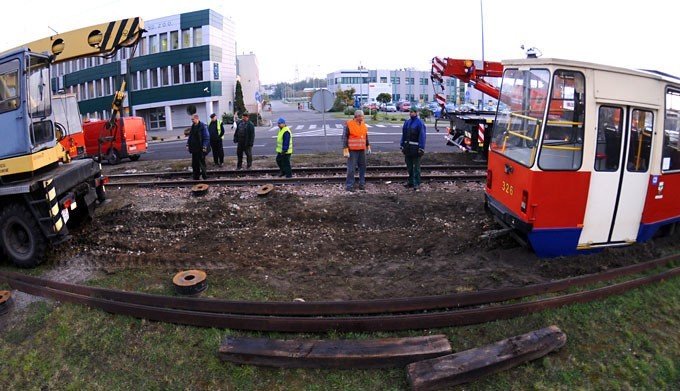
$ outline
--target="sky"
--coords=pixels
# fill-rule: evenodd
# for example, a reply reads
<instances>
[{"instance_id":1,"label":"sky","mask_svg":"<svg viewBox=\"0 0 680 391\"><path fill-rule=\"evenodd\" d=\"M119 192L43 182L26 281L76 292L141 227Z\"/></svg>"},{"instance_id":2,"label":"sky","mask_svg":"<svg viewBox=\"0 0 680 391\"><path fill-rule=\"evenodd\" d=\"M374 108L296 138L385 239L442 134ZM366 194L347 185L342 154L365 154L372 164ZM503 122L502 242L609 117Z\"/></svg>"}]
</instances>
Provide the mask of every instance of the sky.
<instances>
[{"instance_id":1,"label":"sky","mask_svg":"<svg viewBox=\"0 0 680 391\"><path fill-rule=\"evenodd\" d=\"M297 81L312 77L321 78L334 71L356 69L360 66L370 69L395 69L410 68L429 72L433 56L493 61L526 57L521 46L538 48L544 57L561 58L639 69L653 69L680 76L679 34L671 29L678 21L679 3L666 0L648 0L640 3L603 0L471 0L467 1L453 0L330 2L315 0L267 0L234 2L222 0L108 0L18 1L3 2L5 13L0 28L0 51L61 32L128 17L139 16L146 20L209 8L234 21L238 54L255 54L259 63L261 84Z\"/></svg>"}]
</instances>

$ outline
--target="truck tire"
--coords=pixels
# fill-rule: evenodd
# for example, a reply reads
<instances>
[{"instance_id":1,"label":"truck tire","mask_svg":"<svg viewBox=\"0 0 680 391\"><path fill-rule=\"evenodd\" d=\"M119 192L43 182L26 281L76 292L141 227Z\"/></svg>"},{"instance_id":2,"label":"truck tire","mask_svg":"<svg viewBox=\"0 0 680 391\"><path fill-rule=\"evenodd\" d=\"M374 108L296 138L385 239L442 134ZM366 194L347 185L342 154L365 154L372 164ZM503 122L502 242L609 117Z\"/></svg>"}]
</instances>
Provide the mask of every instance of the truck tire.
<instances>
[{"instance_id":1,"label":"truck tire","mask_svg":"<svg viewBox=\"0 0 680 391\"><path fill-rule=\"evenodd\" d=\"M139 160L141 156L142 155L136 154L130 156L130 160L134 162L135 161Z\"/></svg>"},{"instance_id":2,"label":"truck tire","mask_svg":"<svg viewBox=\"0 0 680 391\"><path fill-rule=\"evenodd\" d=\"M32 214L22 205L14 203L7 206L0 213L0 240L5 256L18 267L25 268L35 267L43 262L47 247L47 241L40 229Z\"/></svg>"},{"instance_id":3,"label":"truck tire","mask_svg":"<svg viewBox=\"0 0 680 391\"><path fill-rule=\"evenodd\" d=\"M108 153L107 156L107 160L110 165L117 165L121 161L119 153L115 148L111 148Z\"/></svg>"}]
</instances>

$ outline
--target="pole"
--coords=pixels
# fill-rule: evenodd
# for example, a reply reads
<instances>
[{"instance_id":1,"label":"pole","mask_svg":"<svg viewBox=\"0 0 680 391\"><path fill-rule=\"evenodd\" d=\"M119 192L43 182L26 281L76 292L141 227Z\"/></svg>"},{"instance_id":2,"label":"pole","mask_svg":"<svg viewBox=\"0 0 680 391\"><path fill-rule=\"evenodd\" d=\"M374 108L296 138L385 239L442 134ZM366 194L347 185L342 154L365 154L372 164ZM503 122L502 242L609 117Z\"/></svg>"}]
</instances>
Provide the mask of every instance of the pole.
<instances>
[{"instance_id":1,"label":"pole","mask_svg":"<svg viewBox=\"0 0 680 391\"><path fill-rule=\"evenodd\" d=\"M326 128L325 112L326 110L325 99L325 95L326 94L322 93L322 116L323 128L324 136L325 150L328 151L327 133Z\"/></svg>"}]
</instances>

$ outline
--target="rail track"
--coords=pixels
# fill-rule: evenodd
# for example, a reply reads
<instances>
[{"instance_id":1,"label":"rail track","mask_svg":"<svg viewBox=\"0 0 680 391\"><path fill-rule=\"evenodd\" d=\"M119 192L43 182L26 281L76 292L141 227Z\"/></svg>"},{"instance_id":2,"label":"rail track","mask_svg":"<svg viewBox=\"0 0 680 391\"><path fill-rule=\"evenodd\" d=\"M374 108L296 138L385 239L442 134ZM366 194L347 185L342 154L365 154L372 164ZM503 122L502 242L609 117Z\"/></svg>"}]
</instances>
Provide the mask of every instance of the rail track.
<instances>
[{"instance_id":1,"label":"rail track","mask_svg":"<svg viewBox=\"0 0 680 391\"><path fill-rule=\"evenodd\" d=\"M208 180L190 180L191 173L187 171L118 174L108 175L110 185L119 186L189 186L198 183L240 185L267 184L337 183L344 183L346 176L346 167L301 167L293 170L294 178L288 178L278 177L279 169L231 170L216 170L208 171ZM422 181L480 181L486 179L486 167L481 165L425 165L421 167L422 172L421 177ZM367 166L366 182L404 181L407 168L399 166Z\"/></svg>"},{"instance_id":2,"label":"rail track","mask_svg":"<svg viewBox=\"0 0 680 391\"><path fill-rule=\"evenodd\" d=\"M61 301L86 305L113 313L153 320L188 325L260 331L293 332L327 332L333 330L343 332L411 330L474 324L511 318L571 304L593 301L677 276L680 272L680 267L672 267L680 258L680 254L599 273L524 287L438 296L335 302L269 302L235 301L153 295L62 283L8 271L0 271L0 281L20 291ZM607 282L612 282L605 286L552 297L529 299L535 296L564 291L589 284ZM658 268L666 269L649 275L633 278L637 274ZM632 278L621 282L614 281L624 277ZM519 299L519 302L506 302Z\"/></svg>"}]
</instances>

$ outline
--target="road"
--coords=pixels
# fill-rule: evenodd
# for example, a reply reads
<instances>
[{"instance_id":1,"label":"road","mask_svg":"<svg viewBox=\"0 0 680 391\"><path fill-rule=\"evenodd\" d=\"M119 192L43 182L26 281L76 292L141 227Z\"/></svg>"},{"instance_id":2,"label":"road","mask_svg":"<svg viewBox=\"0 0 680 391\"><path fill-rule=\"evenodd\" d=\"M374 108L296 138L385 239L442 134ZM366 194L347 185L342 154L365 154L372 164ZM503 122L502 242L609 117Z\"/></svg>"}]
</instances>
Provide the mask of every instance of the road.
<instances>
[{"instance_id":1,"label":"road","mask_svg":"<svg viewBox=\"0 0 680 391\"><path fill-rule=\"evenodd\" d=\"M266 112L263 116L268 125L256 127L255 144L253 150L253 155L264 156L275 156L275 147L278 130L276 123L279 117L284 117L293 134L294 146L294 154L314 154L326 152L334 152L341 153L341 136L345 120L333 118L329 113L324 114L307 110L299 111L293 106L286 105L279 101L273 101L272 106L272 112ZM401 134L402 123L385 123L368 124L369 139L373 152L393 152L398 151ZM186 140L183 138L179 140L150 143L147 152L141 159L148 160L183 159L188 157L185 147ZM436 132L432 120L426 124L427 128L427 135L426 152L457 152L456 148L446 145L443 132ZM228 127L224 142L225 156L234 156L236 152L236 145L231 142L232 130Z\"/></svg>"}]
</instances>

